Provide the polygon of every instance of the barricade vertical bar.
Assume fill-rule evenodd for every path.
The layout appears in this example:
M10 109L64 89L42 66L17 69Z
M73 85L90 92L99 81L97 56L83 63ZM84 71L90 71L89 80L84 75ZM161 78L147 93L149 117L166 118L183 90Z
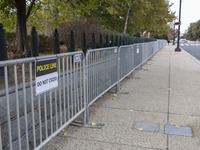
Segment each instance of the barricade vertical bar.
M0 127L0 150L2 150L2 138L1 129L1 125Z
M97 83L98 91L96 92L100 93L100 89L99 86L100 88L99 79L100 78L99 75L100 70L99 72L100 67L99 69L100 63L100 59L99 61L100 53L101 52L98 52L97 59L98 64L97 67L97 72L98 70L97 77Z
M87 57L83 57L83 94L84 106L85 110L83 114L83 126L87 126L86 125L88 121L87 110L87 106L88 100L87 102L88 96L88 85L89 85L87 81L88 75L88 70L86 70L88 66L88 63L87 63L85 58Z
M92 95L92 100L95 96L95 52L93 52L93 57L92 55L93 61L93 75L92 73L93 77L93 85L92 92L93 90Z
M19 103L18 90L17 75L17 69L15 64L14 67L14 73L15 87L16 101L16 105L17 119L17 124L18 138L18 142L19 150L21 150L21 139L20 124L19 109Z
M41 104L40 95L38 95L38 106L39 120L39 124L40 134L39 132L40 136L40 143L42 143L42 126L41 113Z
M25 124L26 139L26 145L27 147L26 146L27 150L29 150L29 141L28 132L28 128L27 113L26 98L26 94L25 79L25 71L24 62L22 65L22 76L23 88L23 92L24 98L23 96L24 102L24 110Z
M82 83L83 84L82 70L82 63L83 59L80 63L80 97L81 107L82 110L83 106L83 97L82 99L83 94L82 93L83 87Z
M78 88L78 80L76 80L76 90L75 88L76 92L77 108L77 113L78 113L80 109L79 110L80 105L79 107L79 101ZM78 79L78 70L79 64L80 63L76 62L76 79ZM80 78L79 77L79 79L80 79ZM80 82L80 81L79 80L79 82Z
M94 76L93 71L94 67L93 62L93 53L89 54L91 55L91 64L90 62L91 69L90 67L91 71L89 70L87 71L90 71L90 79L87 79L91 81L91 87L89 88L90 92L89 90L88 95L91 97L88 99L88 103L93 97L93 88L94 90L93 85L93 74Z
M10 102L9 98L8 83L8 76L7 72L8 70L6 65L4 68L5 85L6 90L6 94L7 102L6 100L7 110L7 117L8 121L7 119L8 123L8 127L9 141L9 146L10 150L14 149L13 148L12 143L12 137L11 128L10 113L10 104L9 100Z
M73 85L72 80L73 82L72 73L72 56L70 56L70 79L71 83L70 88L71 92L70 90L71 102L71 117L74 115L73 110L73 98L72 85Z
M94 81L93 79L94 83L93 81L94 88L93 89L94 93L93 91L94 95L93 93L93 98L96 97L96 61L95 56L96 58L96 52L94 52L93 61L94 59L93 65L94 63L93 67L94 65L94 72L93 77L94 75Z
M62 107L61 94L61 69L60 71L61 67L61 63L60 65L61 61L60 63L60 58L58 58L58 74L59 82L58 80L59 84L58 82L59 88L59 103L60 117L60 128L62 125Z
M52 110L52 90L50 90L50 122L51 132L51 136L53 133L53 123Z
M78 64L77 62L77 80L78 78L81 80L79 82L77 81L77 92L76 90L77 94L78 108L78 113L80 111L82 107L81 108L81 103L80 102L81 98L79 96L82 94L79 95L80 92L81 94L81 83L82 85L81 78L82 80L81 76L82 75L78 73L81 73L81 60Z
M118 50L118 54L117 67L117 82L116 89L116 93L118 93L120 89L120 54L121 50L119 49L121 49L119 46Z
M97 58L97 52L95 52L95 79L96 77L95 81L96 93L95 97L98 96L98 87L97 82L98 78L97 73L98 69L97 71L98 68L97 67L98 63Z
M88 59L87 57L87 61L85 58L85 62L86 61L88 62L84 64L88 65L87 68L88 66L87 71L88 72L86 72L88 76L88 78L92 79L91 78L91 57L89 57ZM86 82L87 83L87 87L88 95L86 96L88 96L87 99L90 99L91 98L91 94L89 96L89 92L90 94L91 92L92 91L88 91L90 88L91 90L91 80L88 79L88 83ZM90 55L91 55L91 54L90 53ZM90 71L90 72L89 73L89 71Z
M73 93L74 97L73 95L74 99L74 105L75 115L77 111L76 97L76 79L75 81L76 75L76 65L74 60L73 63L73 90L74 88Z
M62 58L62 63L63 77L63 103L64 107L63 105L64 109L63 108L64 111L64 124L66 121L66 103L65 90L65 61L64 63L65 58L64 60L65 57Z
M102 55L103 51L100 51L99 60L100 62L99 71L100 69L99 73L99 77L100 77L99 81L100 85L99 83L99 90L101 94L101 82L100 81L102 80L100 80L102 77L102 70L101 72L102 68Z
M58 108L57 103L57 89L55 89L55 109L56 123L56 130L58 130L58 118L57 109L58 111L57 106Z
M47 104L46 97L46 93L44 93L44 109L45 123L45 134L46 138L48 138L48 134L47 121L47 109L46 102Z
M30 82L31 96L31 103L32 117L32 121L33 131L32 131L33 133L33 137L34 149L36 148L36 143L35 128L35 121L34 106L33 93L33 89L32 74L32 63L29 63L30 77Z
M66 62L67 64L66 65L67 69L66 67L67 71L67 108L68 110L67 109L68 115L68 121L70 117L70 111L69 98L69 60L67 55Z

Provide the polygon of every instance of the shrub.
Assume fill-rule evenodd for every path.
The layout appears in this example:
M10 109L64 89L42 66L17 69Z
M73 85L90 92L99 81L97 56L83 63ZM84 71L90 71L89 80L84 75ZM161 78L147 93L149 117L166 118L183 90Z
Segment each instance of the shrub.
M96 40L97 46L98 48L99 39L99 35L102 31L102 28L98 25L100 24L98 20L94 19L75 19L77 20L72 20L68 22L67 23L60 26L59 30L61 43L64 43L69 51L70 51L70 35L72 30L74 31L75 37L75 44L76 50L82 49L82 44L83 32L86 32L87 38L87 47L90 48L92 47L92 35L94 31L96 35Z

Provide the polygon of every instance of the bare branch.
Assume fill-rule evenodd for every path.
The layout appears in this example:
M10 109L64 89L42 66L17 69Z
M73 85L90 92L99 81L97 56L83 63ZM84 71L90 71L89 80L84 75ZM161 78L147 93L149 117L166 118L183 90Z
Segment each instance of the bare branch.
M36 0L32 0L32 1L29 7L28 11L26 15L26 20L27 20L29 16L34 5Z

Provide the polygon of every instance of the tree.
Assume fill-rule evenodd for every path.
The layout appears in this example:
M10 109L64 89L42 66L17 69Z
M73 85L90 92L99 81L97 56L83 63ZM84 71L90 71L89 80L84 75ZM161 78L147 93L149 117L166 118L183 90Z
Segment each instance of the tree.
M28 45L27 38L27 28L26 23L33 7L36 1L37 0L1 0L0 7L0 11L1 9L4 13L9 14L15 12L16 14L17 21L16 26L16 37L18 45L17 47L17 51L14 57L21 56L31 56L31 53L30 49ZM28 9L27 7L28 5Z
M195 40L200 39L200 20L198 21L190 24L190 25L186 34L187 38L191 40Z

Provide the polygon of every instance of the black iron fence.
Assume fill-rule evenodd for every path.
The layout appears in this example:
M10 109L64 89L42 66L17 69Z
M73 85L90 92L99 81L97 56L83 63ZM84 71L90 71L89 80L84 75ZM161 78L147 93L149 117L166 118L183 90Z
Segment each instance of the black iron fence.
M85 55L86 53L89 48L92 49L108 47L119 46L128 45L137 43L141 43L155 41L158 39L152 38L147 38L139 37L129 36L107 35L109 34L103 35L102 32L99 36L99 40L98 47L97 46L97 39L96 41L98 34L97 36L94 32L91 36L92 41L91 45L88 45L87 35L85 31L83 34L82 41L82 51L83 51ZM7 60L8 60L8 57L6 43L6 34L4 29L3 28L3 24L0 24L0 61ZM35 27L33 27L31 33L31 55L32 57L36 57L39 56L39 50L38 37L38 33ZM60 52L60 41L59 32L56 28L55 30L54 35L54 54L59 54ZM75 47L75 42L76 42L74 30L73 32L72 30L69 39L70 37L70 49L67 51L72 52L74 52L76 48ZM3 70L4 69L0 68L0 75L4 75Z

